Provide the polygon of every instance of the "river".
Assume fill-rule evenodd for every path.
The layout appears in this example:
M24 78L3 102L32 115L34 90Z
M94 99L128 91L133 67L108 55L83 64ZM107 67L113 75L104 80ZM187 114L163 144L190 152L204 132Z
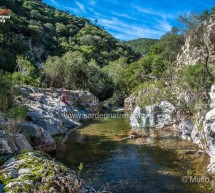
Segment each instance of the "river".
M200 151L198 151L198 147L190 142L181 140L173 133L165 130L159 137L155 138L151 137L138 139L128 139L128 133L130 128L126 119L94 119L85 122L83 127L70 133L68 143L65 145L61 143L60 137L57 138L58 143L57 150L55 155L56 159L73 169L77 171L80 163L84 163L84 168L80 175L87 183L91 185L97 190L109 190L115 193L204 193L208 193L212 192L210 184L205 182L199 183L198 180L204 177L212 179L212 177L208 176L206 167L209 161L208 156ZM195 154L192 151L187 150L196 150ZM189 177L184 177L182 181L182 176L191 176Z

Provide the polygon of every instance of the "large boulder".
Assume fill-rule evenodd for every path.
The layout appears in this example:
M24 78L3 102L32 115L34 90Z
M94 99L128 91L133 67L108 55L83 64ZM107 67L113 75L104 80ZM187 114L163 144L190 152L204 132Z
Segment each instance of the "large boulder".
M182 139L192 140L191 139L191 135L194 128L194 126L191 120L189 119L191 118L185 117L184 117L178 127L179 129L179 134Z
M45 130L37 125L31 122L25 122L19 125L20 134L21 133L25 135L29 138L29 142L34 149L42 150L46 152L50 152L55 150L56 148L56 143L55 141L52 137L50 133Z
M18 151L23 150L31 150L33 149L24 135L20 134L16 134L6 133L2 131L0 133L0 153L3 154L12 154Z
M175 107L170 103L166 101L164 101L159 104L161 105L155 105L147 106L143 108L140 108L138 105L132 113L130 117L130 123L132 127L132 129L138 129L136 130L143 128L158 128L158 129L162 128L166 126L173 125L175 121L174 117L173 115L175 111Z
M76 173L63 165L57 162L51 158L43 155L37 152L27 152L29 153L24 153L12 158L5 163L3 167L0 171L0 176L1 182L4 186L4 193L15 192L31 192L40 193L49 192L58 193L62 192L89 193L95 193L94 189L88 185L75 174Z
M126 98L124 102L124 109L126 113L131 114L134 110L136 106L136 100L135 96L131 96L127 98Z
M55 118L52 116L45 113L38 112L34 111L30 111L28 114L28 117L29 115L31 121L36 124L40 127L44 128L44 129L52 135L62 134L67 132L68 129L64 126L63 125L63 121L60 119ZM75 127L75 122L74 125Z
M74 91L61 89L47 88L49 89L31 87L29 86L16 86L20 90L20 94L16 97L16 101L22 105L26 105L29 109L28 116L28 121L23 123L19 124L17 130L19 133L16 134L8 133L7 134L0 129L0 153L7 154L14 153L20 150L32 150L32 148L42 150L46 152L50 152L56 149L56 143L52 136L52 135L63 134L67 133L68 130L77 127L79 124L78 120L89 117L88 114L95 114L99 112L100 108L100 104L97 98L88 91ZM4 119L4 114L0 112L0 127L4 128L8 124L8 120ZM71 105L66 104L61 101L61 97L64 92L66 92L68 101Z
M94 114L98 113L100 108L100 104L97 98L88 91L76 91L60 89L48 88L49 89L31 87L27 86L18 87L20 88L22 94L16 99L21 103L23 103L28 106L29 110L28 116L30 121L42 128L46 131L53 135L61 134L65 133L70 129L74 128L79 125L77 121L81 119L88 116L83 116L90 113ZM67 100L72 104L70 105L65 104L60 100L61 96L65 91L67 94Z
M204 141L203 142L205 147L207 147L207 151L209 155L210 155L212 160L215 162L215 108L212 109L212 110L207 113L205 119L203 129L203 133L202 133Z
M32 150L32 148L25 136L19 133L16 133L14 134L9 131L4 130L5 126L9 123L7 122L9 121L4 118L4 114L0 112L0 154L12 154L18 151L23 150Z

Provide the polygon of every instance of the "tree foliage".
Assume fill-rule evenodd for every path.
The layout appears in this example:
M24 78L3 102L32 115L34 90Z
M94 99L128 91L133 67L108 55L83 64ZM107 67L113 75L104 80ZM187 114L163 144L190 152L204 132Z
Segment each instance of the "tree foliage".
M64 11L58 10L53 7L47 5L41 1L33 0L18 0L14 1L2 0L0 3L0 8L6 8L11 10L12 14L11 18L4 24L0 24L0 69L14 74L10 77L18 84L29 84L35 86L40 86L44 85L44 80L47 86L59 87L63 87L71 89L88 89L101 99L103 99L113 94L113 77L108 76L108 72L104 72L102 68L110 63L117 61L122 57L127 58L128 63L135 61L138 56L132 49L112 36L101 27L92 24L89 19L77 17ZM41 69L37 67L40 63L44 63ZM39 51L41 47L44 51Z
M68 52L61 57L53 56L55 57L49 57L42 67L43 71L46 76L46 81L48 85L54 87L60 87L70 89L85 89L90 91L94 94L101 99L104 99L111 96L111 94L113 91L112 84L112 80L102 70L96 63L92 61L88 62L84 57L83 53L77 51L75 52Z
M150 47L148 54L147 54L142 58L140 60L130 64L130 65L125 66L122 73L122 80L125 90L126 93L131 93L135 90L137 86L147 81L155 80L168 79L169 79L170 69L170 68L174 68L173 63L176 59L178 53L184 43L184 39L183 35L177 33L173 30L172 32L169 32L162 36L160 40L155 44Z
M140 38L135 40L126 41L125 44L131 47L134 51L144 54L148 52L151 46L158 42L160 40L156 39L144 38Z

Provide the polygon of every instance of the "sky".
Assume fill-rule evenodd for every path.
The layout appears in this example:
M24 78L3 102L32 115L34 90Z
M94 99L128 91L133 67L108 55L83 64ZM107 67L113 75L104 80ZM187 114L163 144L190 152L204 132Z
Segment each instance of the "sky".
M162 35L171 30L172 26L178 25L177 19L179 14L189 13L193 11L196 11L200 13L206 9L210 9L211 7L215 6L214 0L44 0L44 2L57 8L63 10L68 11L72 14L90 19L94 23L97 19L97 24L102 26L110 33L115 37L120 40L130 40L140 38L160 38Z

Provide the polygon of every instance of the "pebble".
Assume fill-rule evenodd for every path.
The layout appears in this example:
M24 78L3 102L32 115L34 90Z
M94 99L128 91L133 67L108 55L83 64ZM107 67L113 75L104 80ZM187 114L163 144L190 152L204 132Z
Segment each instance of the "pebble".
M129 138L132 139L136 139L138 137L135 135L130 135Z

